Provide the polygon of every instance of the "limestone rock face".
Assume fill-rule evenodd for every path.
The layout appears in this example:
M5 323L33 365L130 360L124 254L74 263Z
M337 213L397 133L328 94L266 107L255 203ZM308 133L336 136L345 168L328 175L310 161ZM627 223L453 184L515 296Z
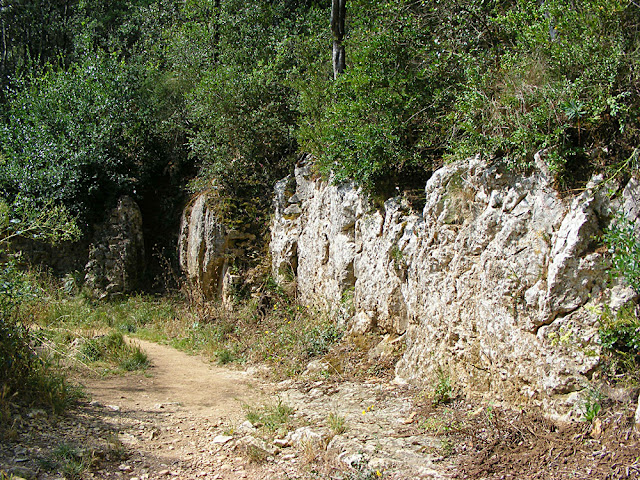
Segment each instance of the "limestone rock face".
M132 292L139 288L144 270L144 239L142 227L142 215L138 206L131 198L126 196L119 199L117 206L112 210L105 221L96 228L93 241L89 248L89 258L85 268L85 282L88 288L97 296L101 298Z
M274 205L275 214L271 227L271 239L270 250L272 254L273 276L280 282L297 276L298 292L302 302L328 310L334 310L345 303L345 293L353 291L355 283L354 262L357 253L355 240L356 220L363 215L364 200L351 185L333 186L311 180L310 166L304 164L295 169L295 178L287 178L277 184Z
M206 194L201 194L194 199L183 212L179 242L179 259L181 268L191 284L208 299L214 298L221 295L228 264L225 254L229 246L229 237L226 227L218 221L217 215L207 204L208 199Z
M242 282L241 276L233 273L230 267L235 258L242 258L247 255L248 247L255 238L253 234L230 229L220 221L219 217L215 210L215 197L205 192L195 197L184 210L182 215L178 249L180 265L182 270L186 276L193 292L200 295L207 300L218 298L230 305L233 290Z
M579 196L564 199L554 190L544 168L529 176L513 174L503 163L488 164L477 158L445 166L433 173L425 188L425 206L422 212L411 212L402 198L389 199L380 211L373 209L362 194L351 185L334 186L311 178L309 166L297 167L295 176L282 181L276 190L275 213L271 228L272 274L281 281L285 275L296 276L300 299L305 303L343 314L347 329L357 334L372 330L402 337L407 347L396 368L397 380L433 384L440 370L450 375L454 385L471 396L485 396L511 403L530 402L548 407L549 412L565 413L575 401L575 393L585 387L598 360L597 318L590 307L605 302L623 302L615 298L630 295L622 286L606 290L609 258L596 239L610 220L612 208L596 177ZM636 201L638 186L632 182L624 191L621 205L627 213L640 211Z

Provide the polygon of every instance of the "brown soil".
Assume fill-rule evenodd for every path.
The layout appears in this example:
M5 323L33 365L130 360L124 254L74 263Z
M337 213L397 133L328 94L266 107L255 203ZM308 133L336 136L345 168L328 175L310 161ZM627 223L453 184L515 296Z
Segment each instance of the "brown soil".
M270 384L249 373L213 366L200 357L190 356L166 346L140 341L153 366L144 374L82 379L91 398L61 417L27 408L14 416L12 426L4 430L0 450L0 479L4 472L26 479L98 478L132 480L163 479L284 479L351 480L431 478L512 479L640 479L640 444L630 421L630 409L608 407L607 412L618 410L620 414L601 414L594 424L580 423L558 425L534 413L515 412L457 401L434 408L417 389L390 384L389 379L331 380L316 377ZM290 430L317 432L321 443L303 442L296 444L290 435L265 433L258 425L245 424L245 404L256 405L279 401L289 404L295 411ZM344 432L330 432L329 413L344 417Z
M640 479L640 437L633 427L633 412L623 405L608 405L607 412L592 423L584 422L557 423L545 418L538 412L515 411L499 408L471 406L460 401L451 405L434 408L427 405L422 408L423 424L441 426L438 436L450 446L449 454L454 464L448 469L453 479L542 479L557 480L572 479ZM618 413L611 413L615 406Z

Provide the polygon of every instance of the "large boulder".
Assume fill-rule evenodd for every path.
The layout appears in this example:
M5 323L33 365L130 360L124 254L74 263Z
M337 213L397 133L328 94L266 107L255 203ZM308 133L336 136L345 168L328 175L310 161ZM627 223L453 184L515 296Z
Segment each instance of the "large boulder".
M216 208L216 196L204 192L193 198L183 211L178 247L180 266L187 279L192 292L202 296L206 301L217 298L227 300L231 298L233 291L241 281L240 275L231 273L231 267L235 258L240 258L244 256L249 246L256 239L253 234L230 229L222 222Z
M226 253L229 246L229 237L226 226L219 221L214 209L209 204L209 198L207 194L201 194L193 199L183 212L179 240L179 259L181 268L192 287L202 294L207 299L211 299L220 295L222 291L224 276L228 268L228 260Z

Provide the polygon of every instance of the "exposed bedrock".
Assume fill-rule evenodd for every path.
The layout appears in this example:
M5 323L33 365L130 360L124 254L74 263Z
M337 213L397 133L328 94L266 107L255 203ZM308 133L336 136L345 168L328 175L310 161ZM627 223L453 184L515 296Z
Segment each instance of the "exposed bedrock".
M337 186L312 178L309 165L297 166L294 176L283 179L276 187L270 246L274 276L281 281L296 277L300 301L339 314L347 329L355 333L377 332L402 337L407 347L396 368L397 380L433 384L440 370L450 375L453 383L471 397L485 397L512 403L532 403L545 406L550 413L566 414L588 383L599 360L597 338L598 321L593 307L606 303L616 307L633 297L633 291L620 285L608 287L610 259L598 237L617 209L623 208L630 218L638 215L639 184L633 179L613 205L597 177L577 197L560 196L542 168L532 175L518 175L499 162L488 163L475 158L442 167L433 174L425 188L426 203L423 212L412 213L401 196L387 201L381 211L374 209L361 192L349 184Z

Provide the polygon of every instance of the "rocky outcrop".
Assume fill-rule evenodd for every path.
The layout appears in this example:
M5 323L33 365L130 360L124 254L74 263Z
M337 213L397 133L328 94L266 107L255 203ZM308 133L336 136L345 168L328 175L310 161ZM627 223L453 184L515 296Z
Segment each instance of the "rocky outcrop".
M207 195L200 195L193 200L183 212L179 242L179 259L181 268L192 285L202 292L205 298L213 298L221 292L224 274L229 266L224 254L228 246L228 238L225 226L218 222L216 215L207 204Z
M95 296L102 298L132 292L140 288L144 267L144 239L142 227L142 216L138 205L130 198L125 196L119 199L117 206L111 211L104 222L96 227L93 241L89 248L89 258L85 268L85 284Z
M255 238L253 235L228 229L225 224L220 221L215 209L215 199L205 192L195 197L184 210L182 215L178 249L180 265L193 291L198 293L208 300L216 298L227 298L228 294L239 280L238 276L231 273L230 268L235 257L242 256L243 250L242 244Z
M569 410L579 391L586 387L598 361L597 318L592 307L604 302L620 305L634 294L621 286L607 290L609 259L598 238L611 216L611 205L596 177L580 195L567 199L556 193L543 169L532 175L517 175L498 162L488 164L476 158L442 167L434 173L425 188L426 203L423 212L412 212L401 196L387 201L382 210L375 210L353 185L334 186L311 178L309 166L298 166L293 177L282 180L276 188L275 213L271 227L273 268L275 278L297 277L299 299L305 303L342 314L343 322L352 333L379 332L402 338L407 347L396 369L398 380L432 384L443 371L470 396L485 396L511 403L532 402L562 414ZM637 212L636 187L630 184L622 197L625 212Z

